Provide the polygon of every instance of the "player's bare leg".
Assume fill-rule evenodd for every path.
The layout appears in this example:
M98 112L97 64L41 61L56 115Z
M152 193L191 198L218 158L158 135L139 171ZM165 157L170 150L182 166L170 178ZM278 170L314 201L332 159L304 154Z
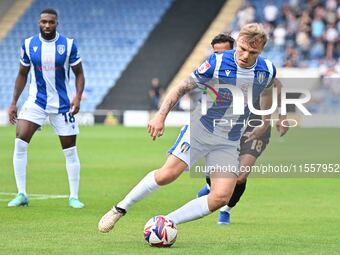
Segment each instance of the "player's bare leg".
M218 218L217 224L223 224L221 225L230 224L230 211L237 203L240 199L244 192L246 187L246 182L248 177L251 172L251 167L255 165L257 158L254 156L250 154L244 154L240 156L240 166L241 171L236 183L235 188L231 197L227 205L223 206L220 210L219 220ZM201 189L197 195L199 197L210 194L210 190L211 182L210 184L210 179L208 176L207 180L207 184Z
M22 119L18 119L20 120L17 120L16 133L16 138L20 139L26 142L27 143L29 143L34 134L40 126L40 125L37 124L27 120Z
M209 210L212 212L220 208L228 203L233 193L237 180L236 176L234 177L227 177L229 178L221 177L211 178L211 190L208 196L208 202Z
M240 162L241 168L245 169L248 171L243 170L238 178L237 183L238 184L240 184L245 183L248 177L251 172L251 168L255 165L257 159L255 156L248 154L244 154L240 156Z
M193 199L178 209L174 211L167 215L171 219L177 224L179 224L198 219L207 215L223 206L227 204L232 194L237 180L236 176L222 177L213 176L211 180L211 192L207 195Z
M70 193L69 202L69 206L73 208L79 209L84 207L83 203L79 201L78 196L79 187L80 173L80 163L77 151L76 144L76 135L72 135L70 136L59 136L59 137L66 161L66 166L68 177Z
M157 190L161 186L166 185L172 182L178 178L183 172L187 168L187 164L180 159L173 155L169 155L164 165L160 169L150 172L128 193L125 198L104 215L99 222L98 229L102 232L109 232L113 228L116 223L127 211L132 205L146 197L149 194Z
M27 156L28 144L36 131L40 126L37 124L30 121L19 119L18 121L17 119L16 135L14 152L13 159L13 163L16 182L17 187L18 191L18 195L12 200L8 204L9 207L27 206L29 202L26 192L26 178Z
M245 191L247 178L249 175L251 171L251 167L255 165L257 158L252 155L248 154L244 154L240 156L240 158L241 172L239 177L238 177L236 185L232 195L227 205L223 206L220 210L219 218L217 222L217 224L223 225L227 225L230 224L230 212L233 207L237 204L244 192Z
M187 167L187 164L183 161L175 156L171 155L169 155L164 165L159 169L155 171L155 179L156 183L160 186L166 185L176 180L183 172Z

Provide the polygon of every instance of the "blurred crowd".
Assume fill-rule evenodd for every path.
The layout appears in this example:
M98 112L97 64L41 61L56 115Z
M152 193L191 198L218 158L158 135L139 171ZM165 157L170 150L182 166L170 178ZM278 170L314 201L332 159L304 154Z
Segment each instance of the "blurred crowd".
M317 68L320 75L320 86L316 87L312 92L312 98L308 106L309 110L314 113L340 113L340 107L340 18L340 0L289 0L285 1L279 0L249 0L238 10L235 20L229 28L224 32L229 32L235 38L237 37L240 27L248 23L255 22L259 22L263 24L271 40L267 43L264 53L265 57L270 58L278 67Z
M247 23L254 22L261 22L264 26L271 39L266 47L266 52L274 56L280 56L280 61L275 65L287 67L316 67L321 64L325 64L331 67L339 66L340 50L340 42L339 38L340 30L340 0L291 0L285 1L271 0L267 1L253 0L245 3L238 11L236 15L236 19L228 30L236 37L241 26Z
M317 85L311 90L312 97L307 106L311 113L340 113L340 20L340 0L247 0L238 11L233 22L224 32L229 34L236 39L238 35L240 28L247 23L257 22L262 23L270 38L262 55L270 59L277 67L306 68L315 68L318 77L318 81L306 81ZM185 96L181 101L178 109L189 110L191 101L189 96ZM213 53L212 49L208 49L207 56Z

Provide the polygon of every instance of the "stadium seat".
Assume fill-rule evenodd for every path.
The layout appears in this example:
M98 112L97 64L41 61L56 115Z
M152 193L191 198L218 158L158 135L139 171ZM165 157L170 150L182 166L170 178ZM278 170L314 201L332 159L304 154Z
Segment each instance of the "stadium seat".
M40 11L46 8L55 8L59 13L59 31L64 35L76 39L79 51L82 57L87 85L101 92L95 95L95 100L84 100L81 110L93 112L101 101L105 94L115 83L117 79L127 66L144 42L152 30L157 24L166 10L171 4L172 0L102 0L99 5L97 0L78 0L68 1L66 5L64 0L36 0L8 34L5 39L0 42L0 65L5 68L0 68L0 84L9 84L5 91L0 90L1 105L0 110L7 108L11 98L6 92L12 93L13 87L19 64L20 47L24 39L35 34L39 31L37 21Z

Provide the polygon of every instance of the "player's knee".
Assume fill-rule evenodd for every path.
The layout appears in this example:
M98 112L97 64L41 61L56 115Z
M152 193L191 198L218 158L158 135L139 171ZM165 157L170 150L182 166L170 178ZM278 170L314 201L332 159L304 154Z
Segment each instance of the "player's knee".
M213 192L215 193L210 193L210 198L212 202L212 204L211 202L212 208L208 208L211 210L216 210L227 204L229 202L231 194L230 192L223 193L219 192Z
M60 137L60 139L63 151L65 149L68 149L76 146L76 136L68 136L66 137Z
M178 176L176 172L175 171L171 171L171 169L165 168L164 167L159 169L155 172L155 179L158 185L166 185L170 183L175 180Z
M29 143L31 138L30 139L29 135L25 134L25 133L18 130L16 130L16 138L21 140L27 143Z

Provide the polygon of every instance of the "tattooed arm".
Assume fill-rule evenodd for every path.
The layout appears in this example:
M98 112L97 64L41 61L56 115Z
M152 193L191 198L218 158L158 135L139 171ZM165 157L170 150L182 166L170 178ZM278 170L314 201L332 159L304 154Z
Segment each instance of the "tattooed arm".
M148 132L153 139L154 140L158 137L162 135L163 135L165 127L164 128L164 123L167 116L171 109L176 105L179 100L183 95L197 87L197 86L193 79L191 77L186 80L180 83L176 86L172 88L171 89L167 94L164 99L159 110L156 114L154 118L149 122L148 127Z

